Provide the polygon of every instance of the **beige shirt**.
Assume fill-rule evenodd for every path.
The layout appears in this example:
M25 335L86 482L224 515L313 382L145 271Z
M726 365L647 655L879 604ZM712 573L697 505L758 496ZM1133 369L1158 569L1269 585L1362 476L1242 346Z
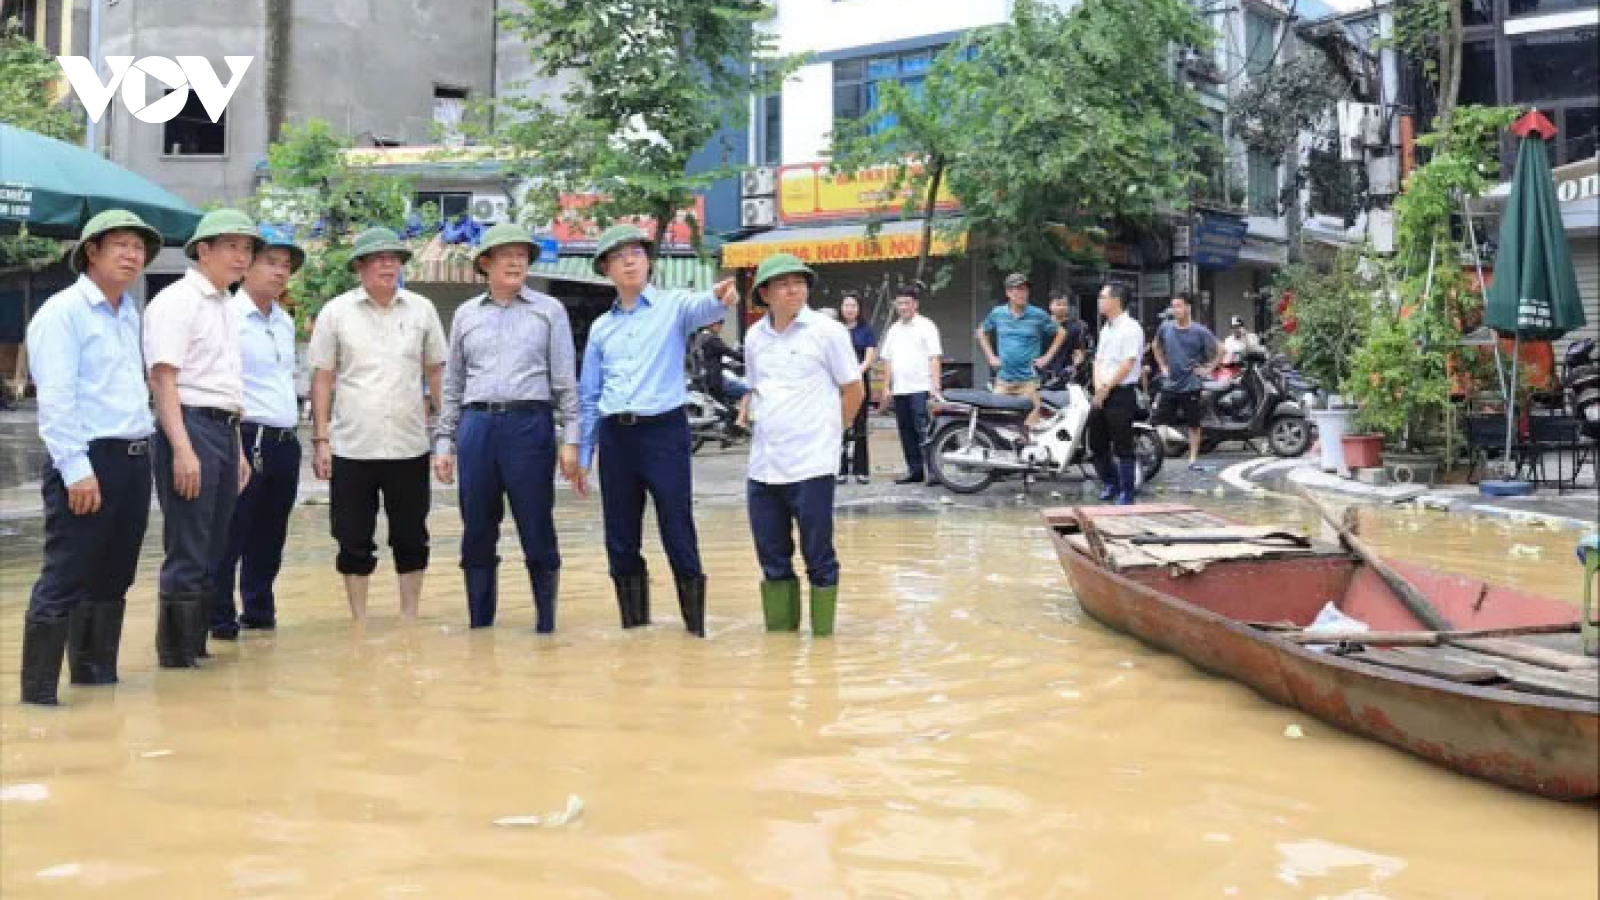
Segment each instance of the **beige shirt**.
M241 357L238 333L239 320L230 295L192 267L181 278L161 291L151 300L145 313L143 344L146 368L151 369L162 363L177 369L177 388L180 405L215 408L239 412L244 408Z
M336 373L330 438L332 454L349 459L408 459L428 454L430 445L424 392L426 369L445 363L447 347L441 321L431 300L402 289L387 310L370 301L364 289L359 287L329 301L317 315L308 354L311 367Z

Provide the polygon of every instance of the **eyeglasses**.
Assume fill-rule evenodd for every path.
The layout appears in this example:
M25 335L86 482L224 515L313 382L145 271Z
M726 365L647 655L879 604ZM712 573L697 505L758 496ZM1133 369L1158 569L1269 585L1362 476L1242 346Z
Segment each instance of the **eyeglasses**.
M648 253L642 246L634 245L630 245L611 251L607 256L618 259L634 259L647 257Z

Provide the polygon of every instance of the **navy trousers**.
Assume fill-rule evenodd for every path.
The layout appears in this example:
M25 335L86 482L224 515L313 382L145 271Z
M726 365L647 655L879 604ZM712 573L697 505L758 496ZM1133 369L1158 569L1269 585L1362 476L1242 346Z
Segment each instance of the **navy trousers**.
M924 475L923 445L926 441L929 424L928 393L917 393L894 395L893 402L900 439L909 475L915 477Z
M236 426L186 407L183 411L184 424L201 468L200 492L194 499L184 499L176 493L172 471L173 449L163 432L158 431L153 442L152 466L157 495L163 514L163 538L165 557L159 576L159 592L168 595L198 594L210 597L216 591L227 550L233 513L240 492L238 482L239 440Z
M647 496L655 506L658 528L673 572L677 578L695 578L703 576L692 507L691 440L687 415L682 410L626 426L613 418L602 419L599 428L600 482L607 554L611 576L643 575L647 570L641 553L643 516Z
M494 414L477 410L464 410L457 433L458 498L464 527L461 543L461 568L491 568L498 565L497 542L508 499L529 572L556 571L562 566L553 517L553 482L557 456L552 409L546 408Z
M747 509L759 564L767 581L794 579L795 575L793 560L795 549L794 531L798 526L801 553L805 563L809 582L815 587L830 587L839 584L839 565L833 542L833 508L835 485L833 475L787 484L769 484L753 480L747 481Z
M297 499L302 449L295 437L267 437L258 425L248 422L241 424L241 440L253 469L251 480L238 498L231 525L229 543L210 611L211 629L236 633L241 619L248 625L265 628L276 625L274 583L281 566L289 521ZM243 608L243 616L238 616L233 598L236 586Z
M46 463L41 490L45 510L43 564L31 594L27 616L30 620L64 624L72 608L80 603L122 600L135 577L139 554L146 531L151 495L151 470L147 441L131 442L137 455L129 455L129 441L109 439L90 442L89 456L103 501L99 512L80 516L70 512L66 487L58 470Z

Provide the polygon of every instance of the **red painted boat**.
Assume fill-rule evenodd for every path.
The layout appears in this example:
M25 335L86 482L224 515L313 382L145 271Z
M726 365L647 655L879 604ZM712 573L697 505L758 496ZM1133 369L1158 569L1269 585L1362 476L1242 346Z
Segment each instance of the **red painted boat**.
M1186 505L1059 508L1044 512L1054 545L1081 606L1100 623L1185 658L1203 670L1237 680L1280 704L1295 707L1350 732L1390 744L1453 770L1551 798L1594 801L1600 794L1600 666L1581 649L1577 607L1553 599L1395 561L1380 561L1411 584L1448 620L1449 632L1428 631L1379 571L1351 552L1275 528L1240 526ZM1329 604L1357 623L1306 631Z

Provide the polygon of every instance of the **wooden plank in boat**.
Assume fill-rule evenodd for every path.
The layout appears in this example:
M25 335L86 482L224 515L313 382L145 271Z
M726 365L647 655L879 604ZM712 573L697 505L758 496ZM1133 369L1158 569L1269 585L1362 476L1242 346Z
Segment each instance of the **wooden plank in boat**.
M1500 676L1497 670L1492 666L1462 662L1435 653L1430 650L1409 650L1365 648L1357 652L1349 654L1346 658L1370 664L1458 683L1481 684L1499 680Z
M1492 668L1514 689L1526 692L1572 699L1600 700L1600 672L1562 672L1472 650L1452 646L1427 649L1426 653L1465 665L1479 665Z
M1138 547L1122 542L1107 542L1106 549L1112 569L1118 571L1136 568L1145 568L1160 565L1161 561L1142 552ZM1080 533L1065 537L1065 541L1072 547L1093 560L1095 556L1089 544L1088 537Z
M1142 535L1147 533L1145 520L1141 517L1133 516L1099 519L1095 519L1095 525L1103 536L1108 539L1120 537L1130 537Z
M1165 537L1173 537L1198 534L1244 538L1260 538L1283 533L1295 534L1298 530L1291 527L1276 525L1234 525L1220 524L1213 526L1194 526L1153 523L1147 528L1150 535Z
M1246 543L1217 543L1213 544L1177 544L1173 545L1145 544L1138 545L1140 550L1164 564L1190 565L1240 559L1254 559L1287 553L1304 554L1311 548L1278 547ZM1113 542L1122 547L1122 542Z
M1596 668L1596 659L1539 646L1515 638L1480 638L1451 642L1455 645L1479 652L1502 657L1557 671L1581 671Z

